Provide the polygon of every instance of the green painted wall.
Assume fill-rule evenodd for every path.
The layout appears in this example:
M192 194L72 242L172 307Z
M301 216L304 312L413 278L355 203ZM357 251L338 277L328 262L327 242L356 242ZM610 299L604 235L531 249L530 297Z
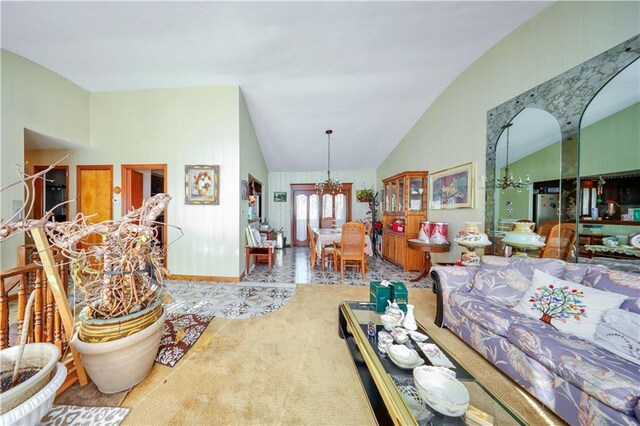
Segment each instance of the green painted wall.
M16 181L16 165L24 165L24 136L25 128L83 146L90 145L89 117L90 105L90 94L79 86L39 65L6 50L1 50L1 103L0 188ZM16 252L17 246L24 243L24 236L18 235L0 244L0 268L4 269L16 266ZM1 193L0 198L0 217L7 219L12 215L12 205L16 202L21 203L24 197L23 187L17 186Z
M476 163L476 178L485 174L486 114L488 110L640 33L640 2L557 2L515 30L483 55L456 78L429 107L377 170L377 181L404 170L428 170L434 172L471 161ZM428 210L428 220L449 222L449 234L453 235L464 227L463 221L484 221L484 189L476 184L475 209ZM435 260L452 260L460 254L457 246L450 254L434 256Z

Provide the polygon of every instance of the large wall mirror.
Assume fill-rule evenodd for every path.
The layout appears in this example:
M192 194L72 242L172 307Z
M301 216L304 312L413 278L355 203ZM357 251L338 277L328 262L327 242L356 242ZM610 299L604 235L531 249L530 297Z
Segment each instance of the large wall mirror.
M640 272L640 251L630 248L629 236L640 232L640 59L640 35L631 39L552 79L490 110L487 115L486 194L486 232L495 244L487 250L501 255L505 246L501 241L505 234L516 227L517 222L527 222L530 229L558 246L552 247L530 248L528 255L560 258L570 261L605 263L614 268Z

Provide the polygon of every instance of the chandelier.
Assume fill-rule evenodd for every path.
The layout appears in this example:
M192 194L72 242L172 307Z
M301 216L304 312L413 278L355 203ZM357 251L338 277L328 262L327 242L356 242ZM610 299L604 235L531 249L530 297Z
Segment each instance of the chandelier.
M327 135L328 139L328 162L327 179L316 183L315 188L319 194L328 193L334 194L342 191L342 183L338 180L331 178L330 173L330 139L333 132L331 129L324 131Z
M523 189L527 188L532 185L532 182L529 174L527 174L524 181L519 177L515 179L509 168L509 129L514 123L509 123L501 127L506 130L506 158L505 173L502 179L498 178L496 181L497 183L497 187L503 190L512 188L518 190L518 192L522 192Z

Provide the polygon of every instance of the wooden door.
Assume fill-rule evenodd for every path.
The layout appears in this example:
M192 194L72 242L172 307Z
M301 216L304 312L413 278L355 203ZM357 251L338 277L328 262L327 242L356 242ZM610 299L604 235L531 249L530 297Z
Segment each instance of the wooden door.
M111 194L113 169L111 165L79 165L77 168L77 211L82 213L86 216L92 216L87 220L90 224L112 219L112 205ZM89 245L101 241L101 236L98 234L92 234L85 238L80 245Z
M128 169L126 172L128 174L127 179L128 184L128 188L125 188L125 192L127 195L127 204L126 208L128 211L139 208L142 206L144 199L144 178L143 174L137 171Z

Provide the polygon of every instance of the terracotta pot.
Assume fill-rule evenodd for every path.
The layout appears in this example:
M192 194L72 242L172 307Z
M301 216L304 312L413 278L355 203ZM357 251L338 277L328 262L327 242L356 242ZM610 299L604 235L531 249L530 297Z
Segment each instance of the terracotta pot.
M153 366L159 347L164 323L166 318L166 313L163 308L163 313L159 319L148 327L138 332L117 340L99 343L91 343L80 341L77 331L70 343L80 352L85 367L89 375L100 391L106 394L111 394L126 390L140 382L147 376Z

